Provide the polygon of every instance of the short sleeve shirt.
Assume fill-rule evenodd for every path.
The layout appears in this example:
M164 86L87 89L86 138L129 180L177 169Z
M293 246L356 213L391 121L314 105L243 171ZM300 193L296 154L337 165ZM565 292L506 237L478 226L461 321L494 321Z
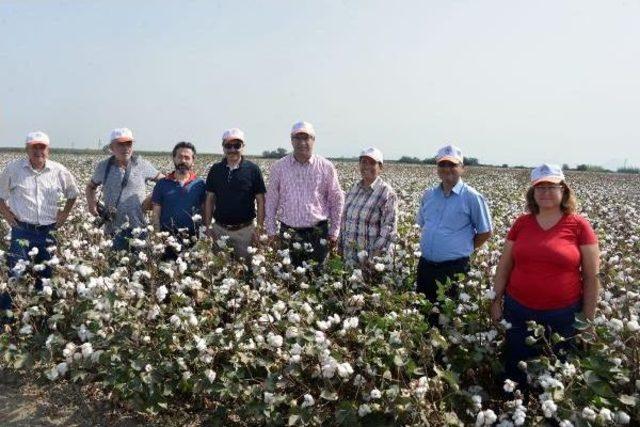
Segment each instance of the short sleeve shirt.
M513 266L506 289L509 295L521 304L532 309L546 310L566 308L579 301L582 297L581 256L580 246L596 244L597 238L589 222L579 215L565 215L554 226L547 230L541 228L534 215L528 214L519 217L514 223L506 238L513 243Z
M236 225L252 221L256 216L255 195L266 193L266 189L260 168L254 163L243 158L237 168L229 168L225 159L213 165L208 174L206 182L206 190L214 194L216 199L213 217L218 222L227 225Z
M174 179L168 177L159 180L154 188L152 196L152 202L161 206L160 223L162 231L174 231L185 228L191 233L195 233L195 223L193 219L193 215L202 215L202 207L205 197L205 183L202 178L196 177L183 185Z
M490 212L483 196L473 188L460 180L454 187L447 198L440 185L427 190L423 196L417 217L417 222L422 229L420 244L422 255L426 260L434 262L441 262L453 260L470 256L474 249L474 235L490 232L492 228Z
M147 225L142 208L142 203L146 197L147 189L147 181L151 180L159 174L158 170L145 159L135 156L130 161L131 169L127 184L123 189L117 208L117 213L114 221L107 223L106 228L106 233L112 233L128 222L130 228L143 227ZM94 184L102 185L103 201L108 208L114 208L118 197L126 170L113 163L106 178L106 182L102 182L104 178L105 170L110 159L106 159L98 163L91 180Z

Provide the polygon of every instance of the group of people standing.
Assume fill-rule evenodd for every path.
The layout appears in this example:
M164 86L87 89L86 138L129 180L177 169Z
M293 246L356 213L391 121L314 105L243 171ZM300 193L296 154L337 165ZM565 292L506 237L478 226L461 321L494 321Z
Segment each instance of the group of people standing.
M336 250L348 264L360 265L377 256L390 254L397 238L397 194L381 176L384 165L383 153L372 146L361 151L358 164L361 177L344 196L336 169L330 161L314 153L317 132L309 122L294 123L290 135L293 152L273 163L266 186L259 167L244 157L245 134L235 127L222 133L223 159L211 167L205 180L195 174L196 148L190 142L179 142L172 151L174 170L166 176L133 151L134 137L129 128L114 129L110 135L111 157L99 162L85 189L88 211L102 223L116 250L128 250L132 237L144 238L146 227L145 210L152 210L154 229L196 240L201 224L207 236L231 246L238 259L249 259L249 247L258 245L264 233L273 247L289 250L290 259L295 266L319 268L329 252ZM531 184L526 197L527 213L516 220L508 234L494 281L495 296L491 306L491 318L498 323L503 318L511 325L506 334L506 375L524 386L526 379L517 362L535 356L540 350L526 345L528 320L534 320L568 339L556 348L565 351L574 333L573 320L579 310L592 320L597 302L599 253L596 235L587 220L575 213L575 197L559 167L546 164L532 170ZM11 226L11 242L7 260L10 276L19 277L31 263L44 263L45 269L36 272L36 289L51 277L50 247L56 244L53 232L65 222L79 194L74 178L64 166L49 159L49 137L41 132L32 132L26 137L26 158L10 162L0 174L0 213ZM436 153L437 172L440 183L423 194L415 221L421 229L420 247L421 253L417 268L416 289L436 304L438 285L469 271L471 254L489 239L493 231L489 207L484 197L461 179L465 169L462 151L449 144ZM0 311L11 308L10 294L6 291L0 295ZM428 322L437 326L440 320L435 305ZM449 286L446 295L457 300L457 286ZM146 193L147 181L157 182L150 197ZM65 199L64 207L59 207L60 198ZM101 186L102 199L97 198Z

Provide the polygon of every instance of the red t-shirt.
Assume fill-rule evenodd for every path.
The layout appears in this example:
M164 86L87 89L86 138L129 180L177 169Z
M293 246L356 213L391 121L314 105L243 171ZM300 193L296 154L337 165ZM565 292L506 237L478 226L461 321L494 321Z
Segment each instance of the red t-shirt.
M576 214L564 215L553 227L546 231L541 228L533 214L527 214L520 217L515 221L506 238L513 242L513 266L506 290L509 295L522 305L532 309L546 310L566 308L580 300L582 296L581 258L580 245L597 244L597 238L588 220Z

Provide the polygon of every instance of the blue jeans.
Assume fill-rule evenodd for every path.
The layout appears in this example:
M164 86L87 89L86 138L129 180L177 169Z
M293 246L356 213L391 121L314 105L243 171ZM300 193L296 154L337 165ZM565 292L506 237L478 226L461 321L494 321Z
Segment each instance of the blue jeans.
M38 249L38 254L33 257L32 265L44 262L51 259L51 254L47 251L47 247L56 244L56 240L50 233L55 229L55 224L44 226L35 226L21 222L19 222L17 226L12 228L10 246L9 252L7 258L10 277L18 277L21 275L13 270L20 260L32 260L28 254L34 246ZM38 290L42 290L42 278L49 278L53 275L51 267L47 265L43 270L33 273L36 279L34 287ZM7 310L12 308L12 300L9 292L0 293L0 310ZM20 244L20 240L25 240L29 243L25 246Z
M532 346L526 345L526 338L532 334L527 328L527 321L533 321L545 327L545 336L548 341L551 335L556 332L567 340L552 346L553 352L563 358L565 353L573 348L572 337L577 334L574 326L575 316L581 309L581 301L565 308L549 310L536 310L525 307L506 294L504 304L504 319L512 325L506 332L506 348L504 361L505 367L505 377L517 382L520 389L524 391L527 389L527 377L525 372L518 368L519 362L534 358L542 354L542 347L537 343Z

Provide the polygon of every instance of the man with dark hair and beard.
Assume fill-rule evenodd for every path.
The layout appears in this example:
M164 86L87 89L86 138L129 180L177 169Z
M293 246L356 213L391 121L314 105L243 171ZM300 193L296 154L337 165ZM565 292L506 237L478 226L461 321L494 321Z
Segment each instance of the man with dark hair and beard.
M192 143L186 142L179 142L174 148L172 154L175 169L166 177L158 181L153 191L151 200L153 205L153 223L156 230L165 231L177 236L191 237L196 235L199 219L202 215L205 198L205 181L197 176L193 169L195 160L196 150Z

